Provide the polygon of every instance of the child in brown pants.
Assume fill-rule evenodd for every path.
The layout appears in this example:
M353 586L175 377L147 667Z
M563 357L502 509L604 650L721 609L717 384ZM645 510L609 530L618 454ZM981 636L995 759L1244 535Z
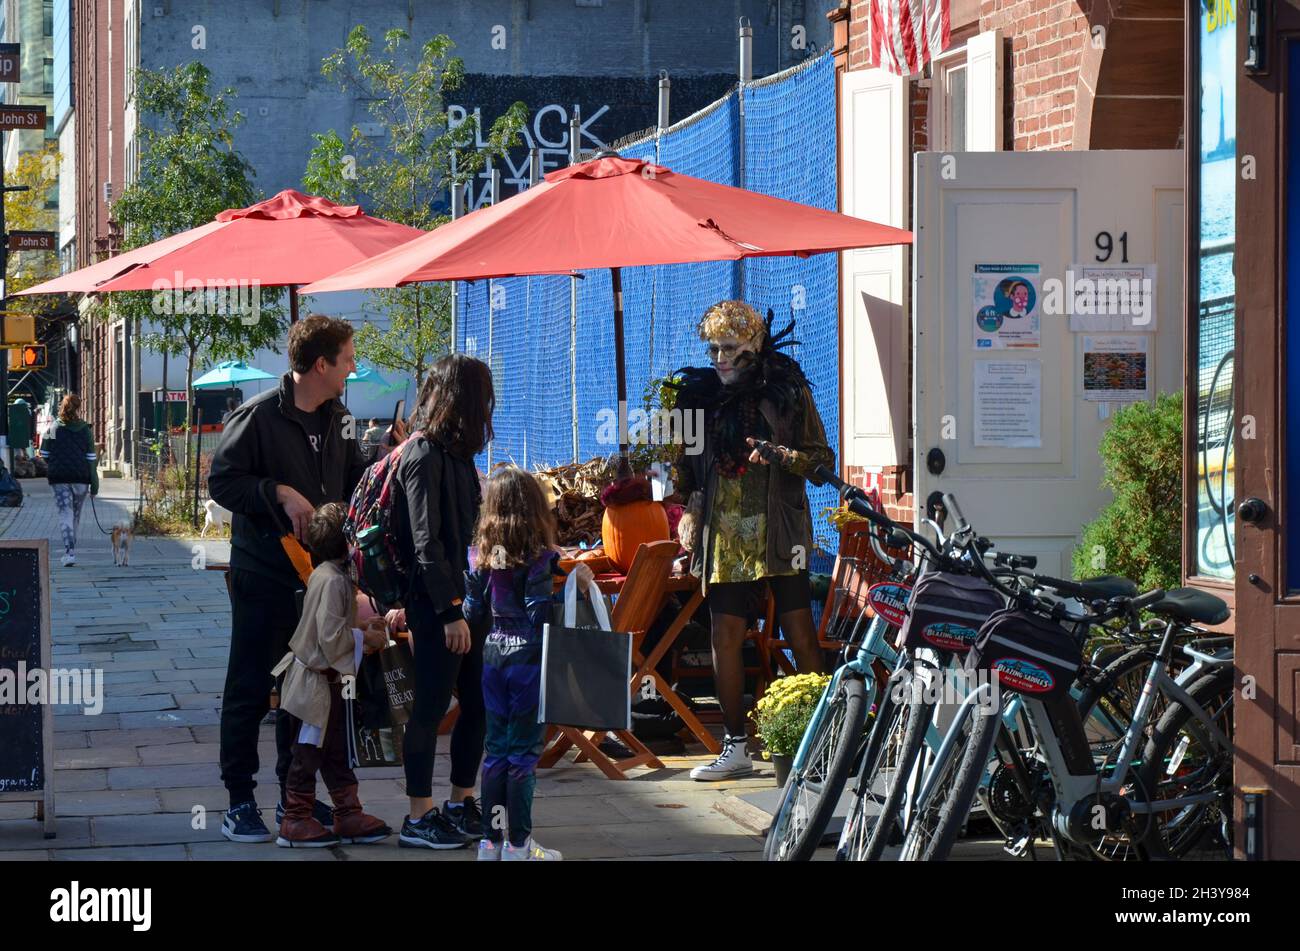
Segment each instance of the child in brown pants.
M363 812L358 796L358 782L349 764L343 702L343 676L355 677L362 649L375 650L387 644L388 634L384 618L371 618L363 632L355 627L355 591L345 566L347 547L342 528L346 512L340 504L328 503L315 510L307 530L307 541L315 567L308 581L301 618L285 655L272 672L285 674L280 699L281 714L291 716L292 760L286 780L285 811L276 844L285 847L325 847L343 843L376 843L392 833L384 821ZM332 833L313 817L317 772L324 780L335 808Z

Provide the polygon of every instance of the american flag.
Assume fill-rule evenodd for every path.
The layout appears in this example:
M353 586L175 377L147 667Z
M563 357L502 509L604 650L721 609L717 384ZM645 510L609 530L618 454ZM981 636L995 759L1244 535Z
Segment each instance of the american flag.
M950 0L870 0L869 27L869 57L872 64L897 75L907 76L919 73L928 62L946 49L950 42Z

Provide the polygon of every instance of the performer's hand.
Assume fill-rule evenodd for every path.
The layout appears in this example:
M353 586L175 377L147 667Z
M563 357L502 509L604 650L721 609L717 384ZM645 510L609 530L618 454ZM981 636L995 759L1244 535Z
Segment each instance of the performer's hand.
M747 437L746 442L752 449L749 458L750 462L765 464L770 464L771 460L764 455L758 448L758 440L752 437ZM789 450L784 447L774 445L769 443L769 454L776 456L775 461L785 464L788 460Z

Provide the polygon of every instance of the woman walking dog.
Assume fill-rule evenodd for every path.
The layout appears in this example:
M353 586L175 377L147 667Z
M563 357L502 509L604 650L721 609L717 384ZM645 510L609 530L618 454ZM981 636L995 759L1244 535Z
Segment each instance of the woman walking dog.
M81 401L77 395L69 393L61 401L57 423L41 443L40 453L47 463L47 480L53 492L60 522L61 536L65 550L61 563L65 568L76 564L76 542L81 512L88 494L97 495L99 487L96 463L97 459L91 426L79 417Z

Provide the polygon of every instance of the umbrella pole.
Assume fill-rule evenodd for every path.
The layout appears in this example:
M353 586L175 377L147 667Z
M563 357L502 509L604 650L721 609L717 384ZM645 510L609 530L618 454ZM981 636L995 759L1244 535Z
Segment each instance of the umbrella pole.
M621 269L614 266L611 270L614 308L614 326L616 369L616 386L618 406L619 455L618 476L623 479L631 474L629 455L629 446L627 410L626 373L624 343L623 297L621 279Z
M299 310L298 285L292 283L289 287L290 309L290 316L291 324L296 323L299 318Z

